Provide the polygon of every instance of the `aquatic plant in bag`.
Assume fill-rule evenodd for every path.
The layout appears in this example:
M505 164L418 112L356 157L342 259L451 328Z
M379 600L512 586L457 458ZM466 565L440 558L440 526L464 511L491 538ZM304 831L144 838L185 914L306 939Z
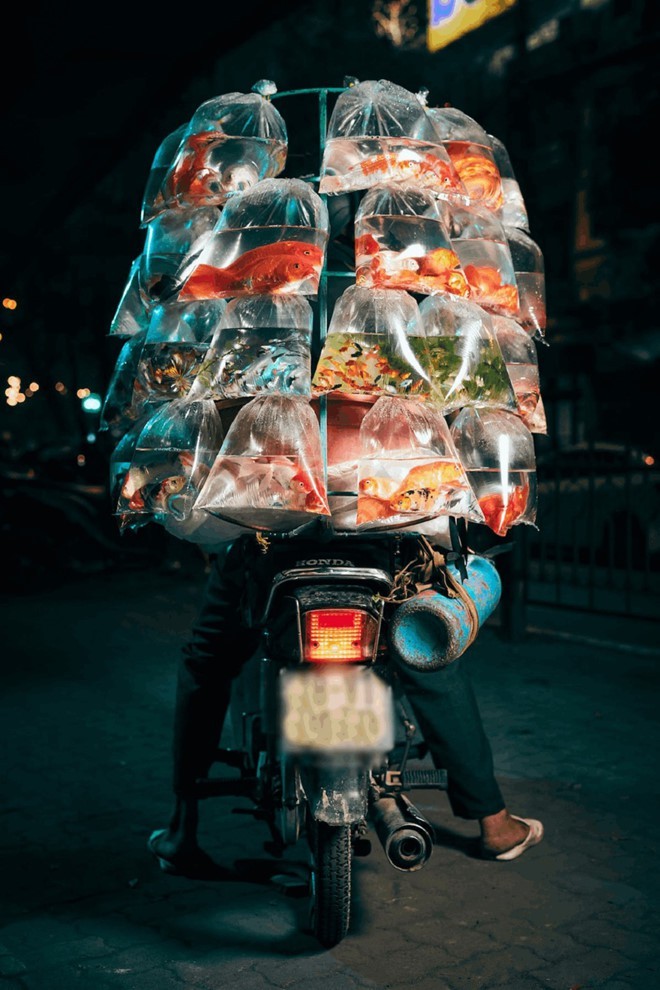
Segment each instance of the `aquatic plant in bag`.
M425 106L418 97L404 88L386 80L369 80L355 83L338 96L329 122L320 171L319 193L331 195L368 189L380 183L411 183L432 189L444 196L460 196L467 202L467 194L430 120Z
M197 206L221 206L231 196L249 189L265 178L277 176L285 168L288 140L285 121L275 106L258 92L231 92L204 101L194 112L162 182L160 197L166 208Z
M329 227L328 210L322 198L305 181L298 179L271 178L261 181L254 187L231 197L224 208L210 237L200 255L187 266L178 299L207 298L224 298L255 294L284 293L312 296L317 295L320 276L324 261Z
M222 427L218 411L212 401L189 401L184 398L167 403L148 418L137 438L129 467L121 485L116 505L116 512L121 530L139 527L148 522L162 523L169 514L179 520L185 520L190 514L199 492L206 479L222 442Z
M428 113L469 197L469 205L497 211L502 207L504 199L501 178L487 132L471 117L456 107L447 106L436 108L429 108Z
M335 303L327 335L313 375L312 388L315 396L332 392L376 396L385 394L424 395L430 392L429 380L415 353L415 342L423 333L418 306L414 298L404 290L372 289L350 284Z
M421 347L418 357L430 380L432 395L446 415L466 405L477 405L516 410L516 399L503 355L499 346L491 316L477 303L456 296L439 294L424 298L419 307L424 332L420 340Z
M190 396L222 401L252 397L262 394L285 394L311 396L311 341L314 315L309 301L303 296L254 295L230 300L216 330Z
M364 195L355 214L355 248L356 284L369 288L399 289L421 294L445 292L468 297L470 289L457 252L451 244L449 207L430 190L414 188L410 185L381 185L371 189Z
M253 398L239 410L227 433L209 476L197 500L196 507L250 529L283 532L296 529L318 516L330 516L325 484L323 458L319 422L307 398L288 395L266 395Z
M494 214L482 208L454 205L450 208L451 228L451 243L460 260L460 264L469 285L469 297L489 312L516 318L519 313L519 298L511 252L503 226Z
M531 433L547 434L547 424L540 394L540 382L537 351L535 343L518 322L505 317L493 316L492 321L495 332L515 394L518 413Z
M517 414L503 410L468 406L461 410L452 423L450 432L487 526L499 536L505 536L511 527L521 524L535 525L537 506L536 462L533 436Z
M360 455L358 465L357 523L359 527L376 528L408 524L415 520L424 521L439 515L463 516L481 521L481 516L445 420L439 409L423 401L382 395L363 418L360 429Z

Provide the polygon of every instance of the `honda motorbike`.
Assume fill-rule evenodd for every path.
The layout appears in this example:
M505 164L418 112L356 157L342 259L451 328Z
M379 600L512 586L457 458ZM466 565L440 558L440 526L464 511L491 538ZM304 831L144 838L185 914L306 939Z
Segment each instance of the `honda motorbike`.
M392 867L404 873L421 869L428 861L433 849L433 829L408 797L416 789L447 789L445 770L411 768L408 763L421 760L427 750L410 715L391 659L386 630L395 576L389 570L364 565L348 546L340 555L302 558L277 571L243 619L261 630L261 646L235 683L229 714L233 747L218 751L218 761L241 771L229 779L211 777L198 782L200 797L232 794L250 798L255 816L269 825L271 840L266 847L277 855L301 842L306 845L310 930L325 949L337 945L350 931L353 859L371 853L370 831L375 832Z

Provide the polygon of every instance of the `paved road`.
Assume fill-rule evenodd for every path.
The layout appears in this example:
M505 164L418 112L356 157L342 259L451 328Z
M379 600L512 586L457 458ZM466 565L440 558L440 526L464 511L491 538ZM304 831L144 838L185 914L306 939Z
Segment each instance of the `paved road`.
M516 646L503 643L495 626L487 626L468 653L506 802L514 813L540 817L547 827L544 843L513 863L491 863L475 858L475 824L453 820L444 794L421 795L418 805L436 827L437 843L428 865L416 874L401 874L389 866L376 839L370 856L355 863L356 900L351 933L336 949L323 952L305 930L305 903L280 879L302 867L303 849L278 864L265 854L266 826L232 810L247 804L227 797L204 803L200 839L213 855L232 870L231 879L218 884L163 876L145 851L146 837L169 816L170 724L177 653L195 613L202 580L201 565L168 574L158 571L97 575L47 593L0 601L4 659L0 700L2 747L0 989L8 990L201 990L295 988L302 990L505 990L646 990L660 985L658 807L660 654L604 647L591 635L578 642L536 632Z

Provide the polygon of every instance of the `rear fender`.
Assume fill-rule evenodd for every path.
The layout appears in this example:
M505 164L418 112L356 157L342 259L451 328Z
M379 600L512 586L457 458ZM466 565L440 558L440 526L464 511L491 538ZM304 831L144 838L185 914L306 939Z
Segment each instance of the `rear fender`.
M347 825L362 821L367 817L370 774L368 769L360 767L337 767L302 765L299 769L304 792L313 818L330 825Z

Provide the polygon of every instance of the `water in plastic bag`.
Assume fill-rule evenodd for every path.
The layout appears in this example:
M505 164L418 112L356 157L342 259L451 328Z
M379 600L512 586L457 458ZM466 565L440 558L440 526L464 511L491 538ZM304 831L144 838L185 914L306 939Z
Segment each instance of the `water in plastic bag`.
M186 133L188 125L182 124L164 138L155 153L147 179L143 195L140 218L141 226L148 224L153 218L166 209L170 208L172 204L167 202L163 193L163 183Z
M137 369L146 337L147 331L143 330L126 340L119 351L102 405L99 422L99 431L106 431L117 440L143 415L143 396L137 378Z
M155 217L146 227L145 243L141 257L139 274L141 290L147 298L159 301L165 301L175 296L184 276L179 271L193 261L199 253L214 228L219 215L217 208L211 207L167 210Z
M189 268L178 297L182 300L197 298L224 298L255 294L284 293L312 296L317 295L320 276L324 261L329 228L327 207L319 195L302 179L264 179L248 192L236 194L227 202L211 236L200 255Z
M461 410L452 423L450 432L487 526L499 536L504 537L512 526L522 524L535 525L537 506L536 462L533 436L517 414L497 409L480 408L468 406Z
M196 507L251 529L281 532L294 530L320 516L330 516L325 483L319 422L307 398L294 396L269 395L256 397L240 408L226 436L207 481L199 495Z
M418 400L384 396L379 398L363 418L360 430L360 456L358 467L357 525L361 527L376 528L408 524L415 520L423 521L439 515L463 516L481 521L481 516L443 415L438 409Z
M419 306L424 332L419 360L425 369L430 380L432 393L445 415L468 405L487 406L515 411L517 407L515 394L495 330L492 317L479 304L455 296L438 294L423 299Z
M339 95L330 118L320 172L319 193L332 195L368 189L380 183L412 183L417 186L429 188L444 196L458 196L467 202L467 195L446 151L439 140L425 107L418 97L402 87L385 80L370 80L354 84Z
M153 302L141 291L140 276L141 256L132 261L129 276L110 324L109 336L127 338L147 330L151 317Z
M121 530L143 525L147 522L162 522L167 515L182 520L189 516L199 492L207 477L222 441L222 428L220 418L213 402L190 402L183 399L174 401L159 409L147 420L136 441L130 465L122 482L117 500L116 511Z
M495 160L501 176L503 196L503 201L498 213L498 218L502 224L524 230L529 232L529 219L527 210L520 186L513 169L507 149L501 140L490 133L488 136Z
M470 289L457 252L451 244L448 205L429 191L408 186L382 185L369 190L364 196L355 214L355 246L356 284L369 288L399 289L421 294L445 292L463 296L469 295Z
M544 257L540 248L525 231L505 225L504 229L510 249L519 296L519 314L516 319L530 335L543 338L547 323Z
M274 104L256 92L248 93L233 92L204 101L193 115L162 184L162 198L167 206L221 206L230 196L247 190L263 179L278 175L285 167L288 142L285 122Z
M480 207L493 211L501 210L504 200L501 176L493 152L487 132L472 118L457 108L451 107L430 108L428 112L437 130L441 140L469 196L469 205Z
M451 243L459 258L462 269L469 285L469 297L489 312L516 318L519 313L519 297L511 253L504 228L494 214L481 208L458 206L451 206Z
M283 394L311 396L311 341L314 313L306 297L265 295L240 297L230 301L215 333L192 395L220 401L253 397L262 394Z
M415 345L423 334L418 305L413 297L403 290L373 289L351 284L335 303L327 333L312 381L314 395L340 392L348 394L377 396L382 394L427 395L431 389L429 379L415 352Z
M540 394L540 381L536 343L517 322L509 318L494 316L492 320L495 332L515 394L518 412L530 432L547 434L547 424Z

